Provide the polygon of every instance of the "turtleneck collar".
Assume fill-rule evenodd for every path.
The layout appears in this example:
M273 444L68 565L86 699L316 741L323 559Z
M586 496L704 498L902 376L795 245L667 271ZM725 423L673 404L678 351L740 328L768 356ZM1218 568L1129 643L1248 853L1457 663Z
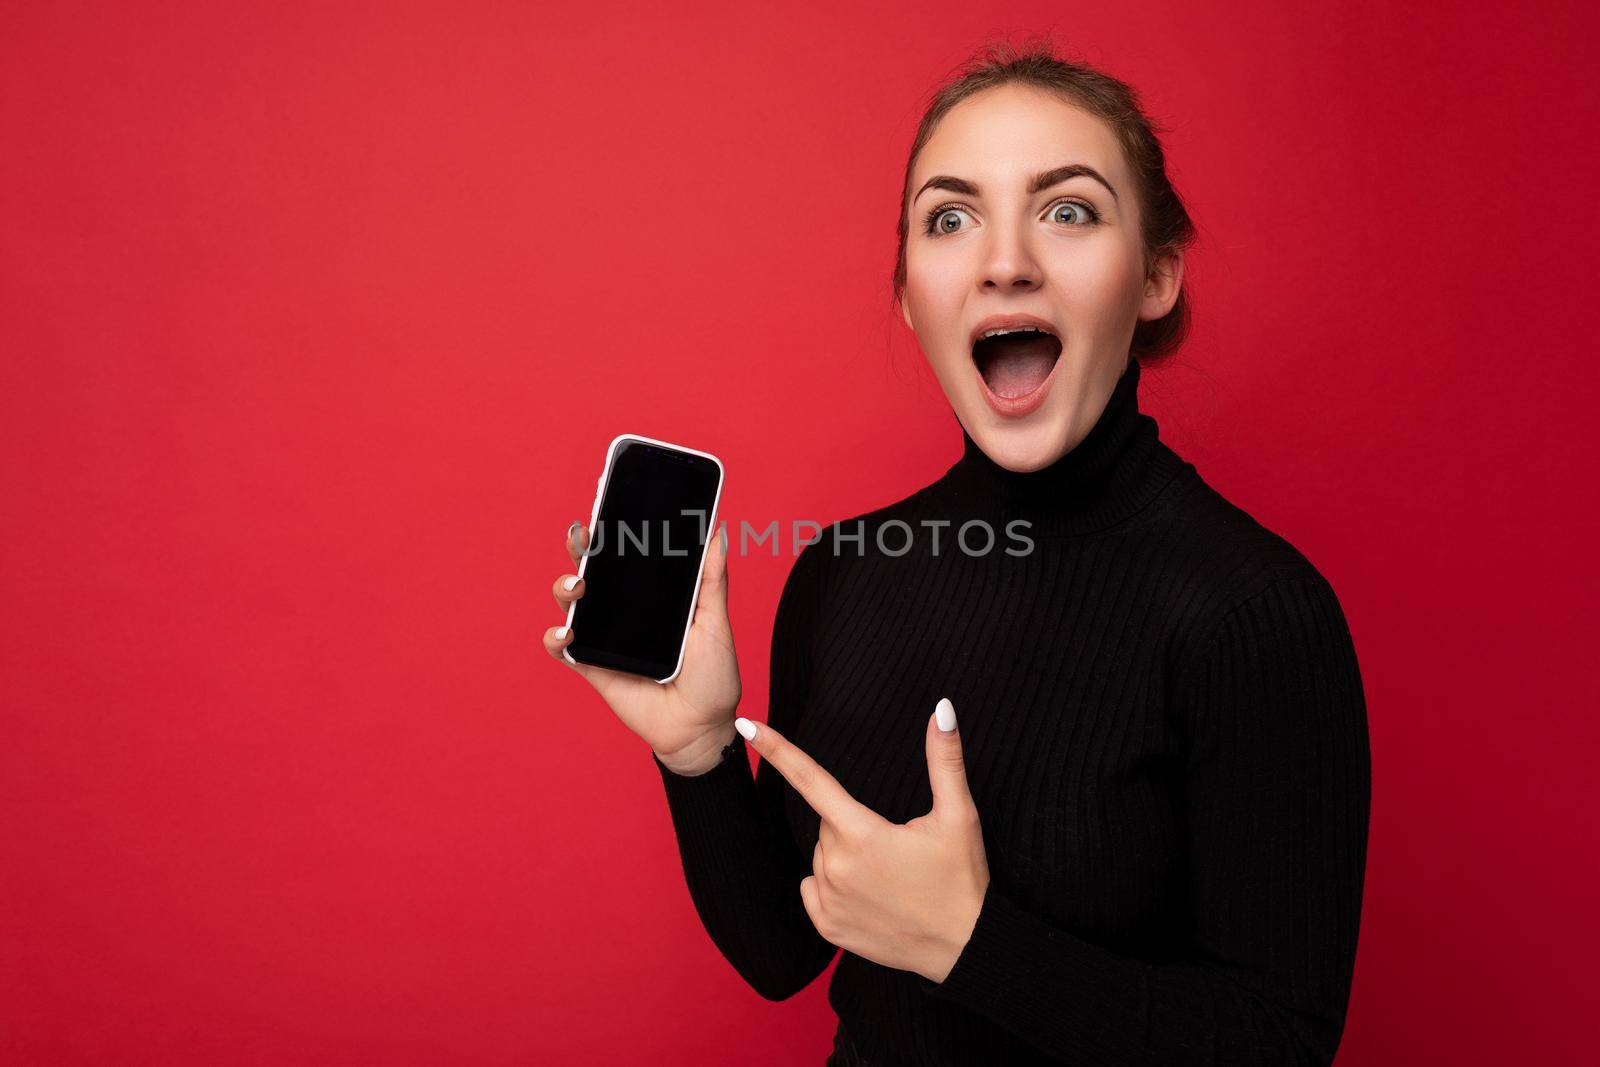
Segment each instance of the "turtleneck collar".
M1159 442L1156 420L1138 409L1139 361L1131 357L1096 422L1081 441L1048 467L1026 472L1010 471L989 457L962 426L963 455L940 481L946 490L945 500L963 519L980 518L1002 523L1021 518L1030 522L1030 533L1042 535L1088 532L1111 525L1148 504L1184 462Z

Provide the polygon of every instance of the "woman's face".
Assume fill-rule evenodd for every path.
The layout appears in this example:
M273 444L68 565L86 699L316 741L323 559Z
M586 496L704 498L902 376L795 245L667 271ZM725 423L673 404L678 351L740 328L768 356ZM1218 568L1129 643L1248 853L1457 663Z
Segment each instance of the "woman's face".
M1159 259L1148 278L1143 264L1137 192L1113 131L1098 119L1045 91L1009 84L971 97L947 113L915 162L911 183L903 313L962 425L987 455L1005 468L1023 472L1047 466L1079 443L1095 423L1126 364L1136 321L1161 317L1174 305L1182 279L1181 254ZM1025 320L1054 334L975 343L986 329Z

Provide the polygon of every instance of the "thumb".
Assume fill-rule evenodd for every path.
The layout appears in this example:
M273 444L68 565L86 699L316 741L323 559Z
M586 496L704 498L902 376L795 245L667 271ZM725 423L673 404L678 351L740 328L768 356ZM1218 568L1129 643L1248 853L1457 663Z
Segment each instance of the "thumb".
M969 789L963 751L952 702L947 698L941 698L930 721L927 734L927 756L934 813L975 814L976 806Z
M701 610L707 610L724 619L727 615L727 535L725 527L720 525L713 534L708 545L696 611L697 617Z

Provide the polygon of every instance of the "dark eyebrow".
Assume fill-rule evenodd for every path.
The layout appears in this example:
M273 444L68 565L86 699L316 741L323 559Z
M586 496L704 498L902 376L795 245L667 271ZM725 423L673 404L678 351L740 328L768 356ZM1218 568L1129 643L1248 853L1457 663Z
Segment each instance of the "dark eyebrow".
M1028 194L1035 194L1074 177L1085 176L1099 182L1109 191L1115 200L1119 201L1118 194L1110 182L1091 166L1079 162L1060 166L1033 176L1028 186ZM933 188L943 189L963 195L977 197L981 195L979 188L975 183L949 175L935 175L924 184L913 198L913 203L926 191Z

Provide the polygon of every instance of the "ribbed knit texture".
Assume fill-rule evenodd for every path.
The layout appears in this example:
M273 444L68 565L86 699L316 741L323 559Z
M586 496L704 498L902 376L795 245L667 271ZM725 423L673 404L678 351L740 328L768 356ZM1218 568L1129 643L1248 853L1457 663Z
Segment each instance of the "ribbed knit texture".
M1357 940L1370 805L1370 761L1364 696L1350 632L1331 586L1298 550L1219 495L1159 439L1155 421L1138 409L1139 364L1131 360L1089 435L1052 467L1022 474L997 466L963 430L963 456L942 478L900 502L835 524L796 558L776 609L767 718L879 815L903 823L931 809L924 731L937 699L948 695L957 710L970 786L979 809L992 880L973 934L943 984L844 952L827 992L840 1024L830 1065L1157 1064L1328 1064L1343 1031ZM752 776L746 744L737 737L715 769L694 777L660 769L691 897L714 944L760 996L783 1000L815 980L838 951L813 928L798 894L817 840L818 817L764 761ZM954 539L969 519L984 519L996 532L995 550L970 555ZM929 523L947 519L935 553ZM985 539L972 527L966 545L978 553ZM1006 532L1014 519L1033 550Z

